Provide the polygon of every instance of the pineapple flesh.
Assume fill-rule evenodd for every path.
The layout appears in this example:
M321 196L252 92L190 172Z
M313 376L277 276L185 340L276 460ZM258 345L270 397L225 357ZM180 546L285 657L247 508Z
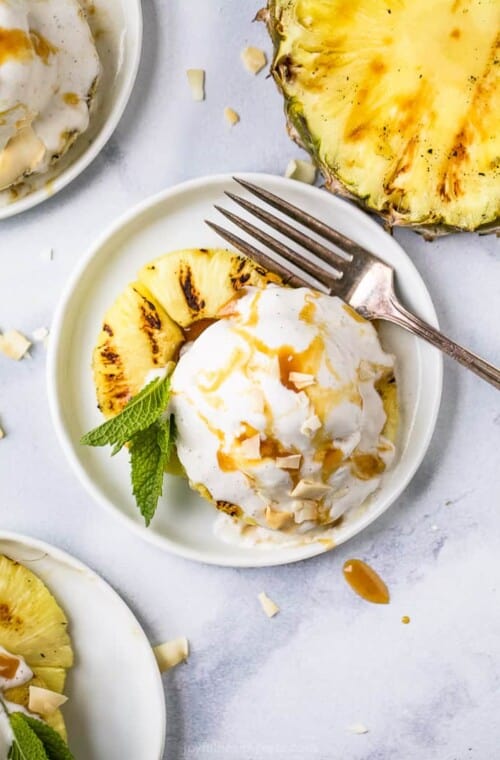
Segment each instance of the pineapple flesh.
M246 285L264 286L270 282L280 283L280 279L242 255L222 249L189 249L169 253L149 263L140 271L136 282L126 287L106 314L93 356L93 369L99 407L105 416L110 417L120 412L129 400L141 390L150 371L165 367L171 360L175 361L192 325L197 322L215 319L220 308Z
M22 656L35 675L33 679L24 685L7 690L4 695L8 701L27 707L29 699L29 685L39 686L59 693L63 692L67 669L73 665L73 651L67 629L68 624L66 616L53 596L42 581L29 569L5 556L0 554L0 645L13 655ZM66 730L61 712L57 711L42 718L50 725L66 740Z
M390 225L400 224L437 232L494 228L500 216L500 4L494 0L383 0L271 0L263 14L276 45L272 73L285 98L290 132L311 154L324 174L328 188L351 198L384 216Z

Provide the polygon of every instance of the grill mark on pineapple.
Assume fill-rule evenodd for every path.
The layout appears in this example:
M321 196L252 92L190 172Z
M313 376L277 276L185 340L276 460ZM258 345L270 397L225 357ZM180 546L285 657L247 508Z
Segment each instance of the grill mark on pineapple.
M4 602L5 603L0 603L0 623L3 627L11 629L18 630L23 627L23 620L18 616L14 614L9 604Z
M451 202L463 194L461 182L465 175L464 164L471 161L467 144L474 144L474 130L483 132L483 137L486 137L482 125L489 113L493 93L497 85L498 74L497 76L498 56L500 45L500 34L498 34L493 43L484 71L474 84L474 94L450 149L449 155L445 157L438 175L437 191L444 202Z
M114 333L110 325L106 323L104 324L103 325L103 331L107 333L110 337L112 337Z
M120 356L109 343L105 343L103 347L99 349L99 352L102 360L105 365L111 365L109 364L117 365L121 365L121 360Z
M240 518L243 514L243 510L238 506L229 502L220 500L216 502L216 506L218 510L232 517Z
M197 289L194 282L193 273L190 266L188 265L182 266L179 276L179 282L185 297L186 302L191 311L197 313L203 310L206 304L200 293Z

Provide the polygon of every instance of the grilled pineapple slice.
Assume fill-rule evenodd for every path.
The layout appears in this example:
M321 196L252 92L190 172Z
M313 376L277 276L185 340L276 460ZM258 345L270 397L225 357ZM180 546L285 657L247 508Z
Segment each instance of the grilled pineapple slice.
M29 699L29 685L35 685L62 693L65 681L66 671L73 663L73 653L68 633L66 616L50 592L41 580L27 568L0 554L0 645L14 655L22 656L33 671L34 677L28 684L5 691L6 699L26 707ZM66 732L61 712L57 711L51 715L42 717L66 740Z
M270 282L280 283L279 278L240 254L220 249L188 249L167 254L148 264L140 271L137 282L128 285L106 314L93 357L93 369L99 407L105 416L110 417L120 412L129 399L140 391L150 370L165 367L169 361L176 360L180 348L186 339L185 331L196 321L215 318L219 309L246 285L264 286Z
M54 689L45 681L36 675L32 680L21 686L10 689L4 692L5 699L10 702L17 704L27 709L29 706L29 687L32 686L48 689L62 693L62 690ZM66 743L67 741L67 732L63 716L60 709L48 715L41 714L41 716L46 723L59 733Z
M68 633L66 616L42 581L27 568L2 555L0 559L0 645L13 654L22 656L31 669L39 667L68 668L73 664L73 653Z
M324 174L328 188L353 199L384 216L389 225L400 224L437 232L494 228L500 217L500 65L500 5L494 0L385 0L269 0L267 11L262 12L276 45L272 73L284 96L291 135L310 152Z
M268 272L245 256L222 249L192 249L178 251L161 257L145 266L139 274L139 279L158 300L173 320L183 328L189 327L194 321L215 318L220 308L232 298L236 292L246 285L262 287L271 282L281 282L277 276Z
M183 333L168 315L158 301L140 281L127 286L106 314L94 353L93 367L99 407L105 416L109 417L117 414L142 387L149 370L164 367L175 354L183 341Z

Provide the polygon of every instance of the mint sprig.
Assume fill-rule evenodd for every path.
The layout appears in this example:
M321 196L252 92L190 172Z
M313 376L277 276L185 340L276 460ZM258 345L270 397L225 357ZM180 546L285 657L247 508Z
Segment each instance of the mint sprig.
M170 397L170 378L155 379L130 400L121 412L111 419L82 437L80 441L82 445L100 446L113 445L111 455L115 454L128 442L130 451L131 475L133 493L138 507L148 527L156 511L158 500L162 494L164 471L173 451L176 431L173 415L166 420L162 416L168 405Z
M170 416L167 420L161 419L157 420L148 428L135 434L130 442L131 477L134 497L148 527L156 510L158 501L163 491L163 481L165 467L171 456L174 442L175 430L174 417Z
M130 400L119 414L83 436L80 441L82 445L98 446L113 445L112 455L116 454L136 433L146 430L154 423L167 406L170 394L170 377L155 379Z
M73 756L68 747L59 734L49 725L41 721L24 714L20 714L22 718L37 737L42 743L48 760L74 760Z

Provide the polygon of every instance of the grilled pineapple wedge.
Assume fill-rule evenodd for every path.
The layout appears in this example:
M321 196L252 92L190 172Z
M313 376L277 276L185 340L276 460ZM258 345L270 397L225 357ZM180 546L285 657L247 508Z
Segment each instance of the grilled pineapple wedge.
M45 585L32 571L3 555L0 555L0 645L13 655L22 656L35 675L27 684L5 691L6 699L26 707L29 699L29 685L35 685L62 693L65 681L66 671L73 663L73 653L70 639L67 630L67 618L57 602ZM66 741L66 733L62 714L58 711L48 716L42 716Z
M202 326L202 320L216 320L219 309L226 303L245 285L264 286L270 282L280 283L280 279L242 255L223 249L187 249L166 254L149 263L140 271L136 282L126 287L106 314L93 356L93 369L99 407L106 417L112 417L122 410L129 399L141 390L150 371L164 367L171 361L176 361L181 345L195 334L189 334L195 322Z
M384 216L389 225L410 225L432 234L456 230L492 229L498 226L500 214L500 3L475 0L397 0L271 0L263 13L276 47L271 71L285 98L290 131L293 137L310 152L324 175L327 187Z

